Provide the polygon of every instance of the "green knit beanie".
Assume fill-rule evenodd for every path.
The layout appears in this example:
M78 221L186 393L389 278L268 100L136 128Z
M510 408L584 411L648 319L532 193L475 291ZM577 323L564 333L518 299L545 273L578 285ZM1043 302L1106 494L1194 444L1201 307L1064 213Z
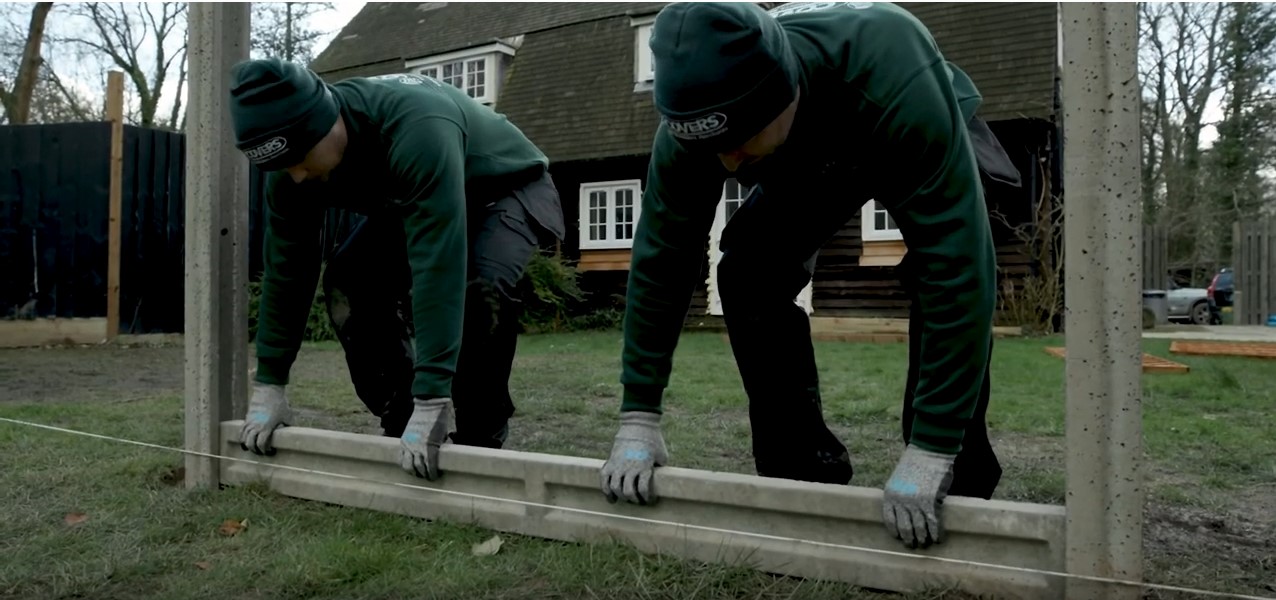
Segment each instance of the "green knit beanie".
M798 67L785 33L775 19L755 3L718 3L684 2L669 5L659 13L654 23L649 44L654 62L654 102L672 134L686 146L715 151L724 151L737 147L758 133L780 114L795 99Z
M266 171L283 169L301 163L306 155L331 129L339 114L338 106L327 86L317 75L301 66L274 58L242 61L231 68L230 111L236 138L236 146L259 168Z

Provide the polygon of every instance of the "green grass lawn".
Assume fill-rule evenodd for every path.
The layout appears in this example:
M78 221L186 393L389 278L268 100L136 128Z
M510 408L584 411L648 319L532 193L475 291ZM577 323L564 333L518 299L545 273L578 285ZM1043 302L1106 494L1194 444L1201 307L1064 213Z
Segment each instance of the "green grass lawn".
M894 596L734 568L646 556L620 546L575 545L501 534L504 544L495 556L473 556L470 548L494 535L486 530L289 499L255 487L189 493L173 482L178 454L0 423L0 505L6 508L6 531L0 538L0 598L392 598L882 598ZM1191 365L1191 374L1145 374L1143 404L1148 498L1145 540L1148 581L1269 596L1276 590L1276 371L1263 360L1170 356L1167 341L1147 341L1146 351ZM101 347L0 351L0 415L159 444L182 445L182 349ZM619 335L615 332L528 336L521 343L513 388L518 409L508 448L605 459L617 424ZM1005 472L998 498L1049 503L1063 503L1064 363L1041 349L1064 341L999 339L995 350L990 425ZM673 465L751 474L746 401L732 357L721 333L687 333L678 349L664 423ZM880 487L901 450L899 413L906 363L905 344L817 343L827 420L852 451L857 485ZM290 395L306 426L376 433L377 425L353 393L339 346L318 343L302 350ZM216 531L225 519L248 519L248 529L231 538ZM84 514L82 523L67 525L69 514Z

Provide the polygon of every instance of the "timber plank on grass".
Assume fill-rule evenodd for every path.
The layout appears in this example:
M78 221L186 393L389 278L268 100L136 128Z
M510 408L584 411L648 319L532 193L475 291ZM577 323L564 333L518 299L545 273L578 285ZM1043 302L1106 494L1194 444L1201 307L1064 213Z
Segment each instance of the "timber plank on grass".
M91 318L51 318L0 320L0 348L16 348L67 345L99 344L107 339L107 325L105 316Z
M1276 357L1276 343L1250 342L1251 343L1233 342L1193 341L1176 340L1171 343L1170 352L1177 354L1205 356L1225 356L1266 358L1271 359Z
M1142 368L1143 372L1189 373L1190 368L1186 365L1146 353L1143 353ZM1066 349L1062 347L1045 347L1046 352L1060 358L1066 358Z
M811 316L810 323L812 339L822 341L864 342L887 343L908 341L909 320L905 318L841 317L825 317ZM1022 336L1021 327L993 327L994 336L998 338Z

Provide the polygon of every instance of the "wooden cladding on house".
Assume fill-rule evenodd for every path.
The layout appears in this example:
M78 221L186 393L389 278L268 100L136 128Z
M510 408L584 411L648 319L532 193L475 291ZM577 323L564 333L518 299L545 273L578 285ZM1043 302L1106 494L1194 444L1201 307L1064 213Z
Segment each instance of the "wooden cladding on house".
M860 261L860 266L880 266L885 267L898 265L908 250L903 240L891 240L889 241L864 241Z
M578 269L582 271L629 270L631 255L631 249L607 249L605 250L581 250Z

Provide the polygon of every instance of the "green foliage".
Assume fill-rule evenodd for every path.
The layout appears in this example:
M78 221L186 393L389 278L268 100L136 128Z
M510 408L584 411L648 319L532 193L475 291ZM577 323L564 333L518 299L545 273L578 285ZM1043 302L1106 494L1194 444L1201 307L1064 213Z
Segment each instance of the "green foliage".
M613 307L591 308L587 304L588 294L581 289L579 281L580 273L576 267L561 257L537 253L530 262L526 270L525 288L531 288L525 299L526 304L522 322L524 329L529 332L558 332L618 328L623 313Z

